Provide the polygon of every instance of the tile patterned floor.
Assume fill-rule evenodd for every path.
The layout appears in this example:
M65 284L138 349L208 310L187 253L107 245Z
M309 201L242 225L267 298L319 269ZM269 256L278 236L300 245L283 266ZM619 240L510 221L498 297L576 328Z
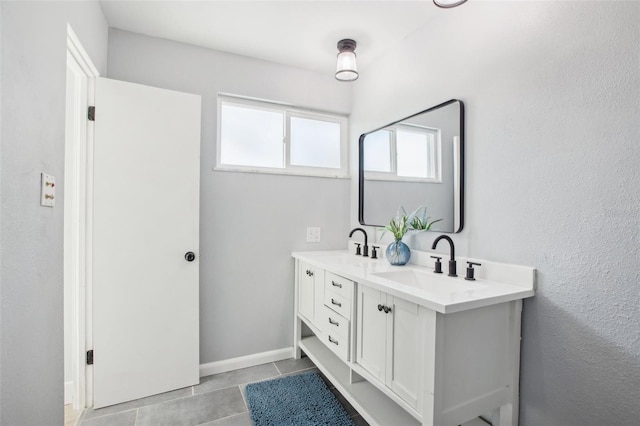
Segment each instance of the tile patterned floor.
M197 426L252 426L248 411L244 392L247 384L309 371L319 371L307 357L299 360L290 359L201 378L200 384L198 385L113 406L94 410L89 408L83 412L78 422L79 426ZM366 422L326 379L325 381L338 398L357 426L369 426Z

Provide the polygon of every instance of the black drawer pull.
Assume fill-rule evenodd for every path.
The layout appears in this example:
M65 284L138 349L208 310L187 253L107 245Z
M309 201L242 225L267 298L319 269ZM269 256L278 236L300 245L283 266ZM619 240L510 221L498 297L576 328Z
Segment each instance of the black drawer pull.
M342 288L342 284L340 283L336 283L335 281L331 281L332 286L339 287L337 288Z
M381 304L378 304L377 309L381 312L384 308L385 307Z
M339 345L339 342L336 340L332 339L332 338L329 334L328 338L329 342L330 342L336 345Z
M332 319L330 316L328 319L330 324L332 325L339 326L339 322L332 320Z
M337 306L340 307L343 305L341 303L336 301L332 298L331 301L332 304Z

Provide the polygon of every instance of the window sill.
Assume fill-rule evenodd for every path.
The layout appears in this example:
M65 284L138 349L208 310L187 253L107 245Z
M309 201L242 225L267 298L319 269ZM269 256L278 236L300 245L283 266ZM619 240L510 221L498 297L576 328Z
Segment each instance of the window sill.
M340 172L326 171L318 172L294 170L284 170L241 167L237 167L229 165L225 165L223 166L216 166L212 168L213 171L261 174L281 175L288 176L313 177L325 178L344 179L350 179L349 174L343 174Z

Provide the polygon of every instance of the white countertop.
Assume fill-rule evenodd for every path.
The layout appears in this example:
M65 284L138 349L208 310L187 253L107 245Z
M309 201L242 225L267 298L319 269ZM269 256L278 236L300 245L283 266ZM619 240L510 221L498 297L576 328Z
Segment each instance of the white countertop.
M357 256L345 250L339 251L316 251L291 253L293 257L354 281L418 304L442 313L451 313L531 297L535 295L535 269L527 267L483 261L487 271L498 277L500 281L490 279L489 273L480 273L475 281L464 280L466 264L458 260L458 277L447 277L447 258L442 258L444 274L435 274L432 268L410 264L403 266L391 266L386 259L372 259L368 257Z

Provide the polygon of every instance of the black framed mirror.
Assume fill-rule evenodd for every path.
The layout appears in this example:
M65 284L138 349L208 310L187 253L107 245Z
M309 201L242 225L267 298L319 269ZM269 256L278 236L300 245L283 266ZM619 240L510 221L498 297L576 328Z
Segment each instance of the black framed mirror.
M429 230L437 232L456 233L462 230L464 223L464 104L461 100L453 99L364 134L359 137L359 221L362 225L377 226L386 226L401 206L409 214L423 206L430 221L436 221Z

